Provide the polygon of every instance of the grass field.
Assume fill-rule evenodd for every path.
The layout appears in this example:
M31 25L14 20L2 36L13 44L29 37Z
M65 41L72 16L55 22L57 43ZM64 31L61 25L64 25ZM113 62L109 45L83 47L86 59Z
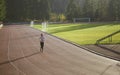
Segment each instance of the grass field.
M83 24L52 24L48 25L47 30L47 32L53 35L57 36L66 40L74 42L81 45L91 44L95 44L97 42L95 41L105 36L114 32L118 30L120 30L120 24L116 24L104 23L89 23L91 24L85 23L81 23ZM40 29L41 30L42 29L41 26L42 25L34 25L34 28ZM119 39L118 36L117 39Z

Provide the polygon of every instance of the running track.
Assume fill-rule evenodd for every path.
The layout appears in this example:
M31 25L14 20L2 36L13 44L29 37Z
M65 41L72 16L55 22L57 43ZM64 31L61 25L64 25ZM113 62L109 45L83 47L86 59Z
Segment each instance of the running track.
M40 31L27 26L14 25L10 25L8 26L4 26L4 27L0 29L0 75L120 75L120 66L118 65L116 65L120 62L110 59L94 54L83 49L75 46L69 43L63 41L55 37L45 34L46 40L45 44L44 53L40 53L39 50L40 48L39 43Z

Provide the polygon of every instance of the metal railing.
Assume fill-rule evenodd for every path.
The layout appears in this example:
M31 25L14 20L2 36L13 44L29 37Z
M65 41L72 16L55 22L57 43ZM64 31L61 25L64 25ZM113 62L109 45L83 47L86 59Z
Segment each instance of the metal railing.
M102 44L120 44L120 30L119 30L115 32L106 36L102 38L97 40L96 43L97 45Z
M120 30L119 30L115 32L100 39L96 41L96 45L100 47L115 53L119 55L120 55L120 44L119 46L120 42Z

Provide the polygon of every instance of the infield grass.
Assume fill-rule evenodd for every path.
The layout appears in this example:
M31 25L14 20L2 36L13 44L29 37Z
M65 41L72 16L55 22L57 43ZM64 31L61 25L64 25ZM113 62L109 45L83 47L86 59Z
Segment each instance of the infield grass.
M80 24L49 24L47 28L47 32L51 34L61 38L69 41L74 42L81 45L91 44L95 44L96 43L96 39L97 40L114 32L118 30L120 30L120 24L116 23L82 23ZM41 25L34 25L34 29L35 28L42 30ZM116 40L118 39L119 41L120 36L113 39L117 39Z

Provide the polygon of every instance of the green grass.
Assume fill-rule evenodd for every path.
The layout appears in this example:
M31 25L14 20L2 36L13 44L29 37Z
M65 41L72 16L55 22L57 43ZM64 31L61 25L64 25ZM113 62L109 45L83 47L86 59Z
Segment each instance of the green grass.
M66 40L74 42L81 45L90 44L94 44L96 43L96 39L97 40L116 31L120 29L120 24L113 24L101 23L97 23L93 24L92 22L91 24L85 23L87 24L83 23L85 24L54 24L48 25L47 32L53 35L57 36ZM41 25L36 25L33 27L41 30ZM117 39L119 39L118 36Z

